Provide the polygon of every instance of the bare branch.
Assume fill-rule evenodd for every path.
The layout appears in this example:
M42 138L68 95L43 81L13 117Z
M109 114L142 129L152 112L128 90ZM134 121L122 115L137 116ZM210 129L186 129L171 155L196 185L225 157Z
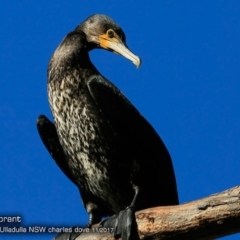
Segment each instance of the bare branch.
M166 239L177 240L181 239L190 240L194 239L197 240L209 240L239 232L240 232L240 186L238 186L233 188L206 198L183 204L177 206L161 207L152 208L143 210L136 213L136 217L138 225L139 234L141 239L155 239L168 240ZM113 240L114 238L108 233L98 234L100 233L82 233L76 240ZM96 224L94 227L98 227Z

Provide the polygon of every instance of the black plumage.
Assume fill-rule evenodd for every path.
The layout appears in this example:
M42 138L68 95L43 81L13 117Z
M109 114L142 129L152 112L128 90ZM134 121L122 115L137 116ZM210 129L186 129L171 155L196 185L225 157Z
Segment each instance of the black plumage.
M120 54L132 61L135 65L140 66L140 59L127 49L125 41L125 34L113 20L106 16L97 14L90 17L65 37L52 56L48 69L48 96L54 119L54 125L44 115L38 118L38 130L45 145L59 166L66 175L79 189L86 209L90 216L89 225L98 222L102 217L117 213L129 206L134 197L136 188L140 190L135 210L164 205L173 205L178 204L178 197L174 172L170 156L163 142L153 128L120 91L109 81L102 76L90 61L88 52L95 48L103 48Z

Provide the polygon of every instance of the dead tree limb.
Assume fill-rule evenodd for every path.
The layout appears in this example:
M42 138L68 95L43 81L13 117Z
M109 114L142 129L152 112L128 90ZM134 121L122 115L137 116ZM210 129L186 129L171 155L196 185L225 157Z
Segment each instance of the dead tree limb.
M140 238L146 240L155 239L168 240L166 239L177 240L181 239L190 240L194 239L197 240L207 240L214 239L235 233L240 232L240 186L238 186L217 194L212 195L206 198L183 204L177 206L165 207L157 207L143 210L136 213L136 217L138 225L138 229ZM113 240L114 238L108 233L82 233L76 240ZM100 229L100 231L104 231L104 229ZM98 227L96 224L94 227Z

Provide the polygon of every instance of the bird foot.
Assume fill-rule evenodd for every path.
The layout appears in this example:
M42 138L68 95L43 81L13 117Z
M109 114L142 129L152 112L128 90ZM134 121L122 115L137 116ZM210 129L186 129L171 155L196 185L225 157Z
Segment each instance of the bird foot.
M105 228L113 228L113 230L112 235L117 239L121 238L123 240L138 240L139 238L137 230L137 226L134 207L131 207L131 204L129 207L115 215L112 216L100 222L100 225Z

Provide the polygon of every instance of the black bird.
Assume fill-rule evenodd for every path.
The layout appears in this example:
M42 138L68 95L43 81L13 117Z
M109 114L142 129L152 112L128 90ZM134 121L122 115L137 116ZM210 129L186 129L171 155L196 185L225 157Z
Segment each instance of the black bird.
M110 18L104 15L97 14L91 16L79 25L63 39L51 58L48 69L48 97L54 120L54 125L43 115L39 116L37 123L38 130L44 144L66 176L78 187L85 207L89 215L89 226L100 221L103 216L109 216L127 208L132 210L131 214L127 209L124 215L129 216L136 210L162 205L178 205L178 196L174 172L170 156L163 142L151 125L147 121L120 91L117 87L101 75L90 61L88 52L96 48L103 48L121 55L133 62L138 67L141 60L127 48L125 35L122 29ZM127 237L120 231L123 239L136 239L127 231ZM120 225L126 225L125 220L118 220ZM104 224L108 225L107 220Z

